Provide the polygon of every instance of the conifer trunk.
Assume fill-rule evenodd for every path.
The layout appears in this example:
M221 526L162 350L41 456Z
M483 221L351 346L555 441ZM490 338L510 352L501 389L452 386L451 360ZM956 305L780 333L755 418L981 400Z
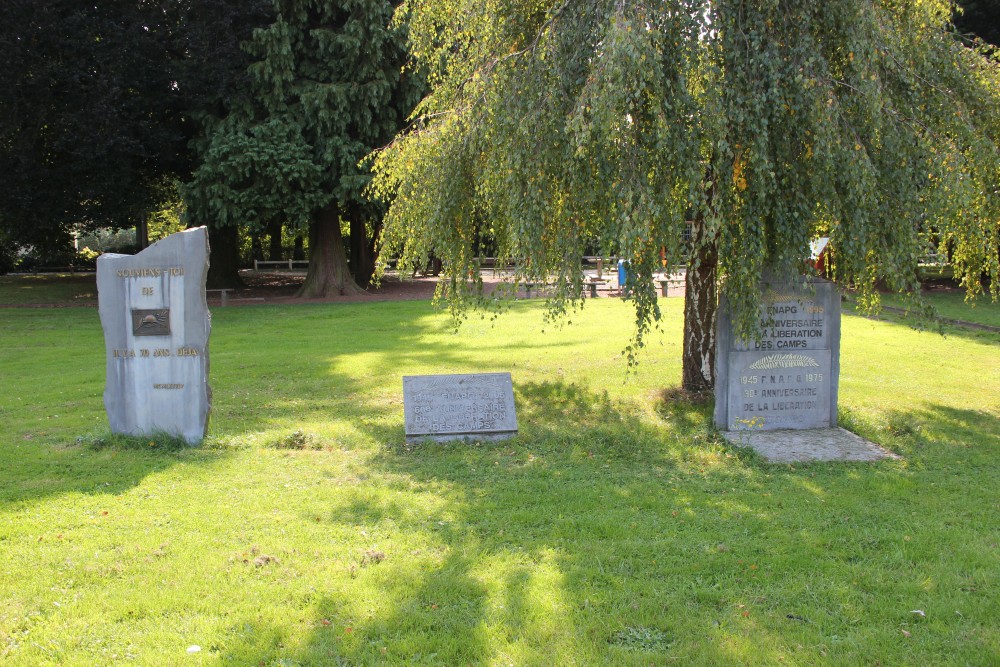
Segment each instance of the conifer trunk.
M349 272L341 229L339 212L336 204L331 204L317 212L310 226L310 255L308 272L304 283L297 296L304 298L323 298L336 295L345 296L365 293L353 280Z
M716 343L716 328L718 301L717 286L717 273L718 251L714 239L708 239L704 221L700 217L693 222L692 251L686 274L685 289L682 386L687 391L700 392L713 390L715 385Z
M268 228L269 240L269 251L268 256L270 261L277 261L282 259L283 250L282 245L282 229L283 225L281 221L277 220L269 224Z
M362 288L367 288L375 271L374 239L369 240L367 230L367 217L362 206L356 205L349 207L348 213L350 226L350 259L349 263L351 272L357 284Z
M239 229L234 225L219 227L209 225L209 232L210 261L206 287L210 289L238 289L246 286L239 274Z

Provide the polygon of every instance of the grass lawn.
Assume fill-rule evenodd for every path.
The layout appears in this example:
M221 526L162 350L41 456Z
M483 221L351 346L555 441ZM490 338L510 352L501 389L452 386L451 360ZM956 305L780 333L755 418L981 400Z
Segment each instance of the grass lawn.
M1000 660L1000 335L948 328L946 336L848 315L843 319L841 423L903 455L901 460L867 464L770 465L721 441L711 429L711 405L692 404L671 390L680 382L680 299L664 299L666 320L643 354L639 370L627 375L621 352L633 327L629 306L611 298L592 301L562 329L544 324L540 302L519 303L493 324L474 315L456 334L447 317L418 302L215 308L210 361L214 403L209 439L201 448L177 450L160 441L117 441L109 437L102 402L104 371L102 334L96 308L0 309L0 531L0 663L14 665L371 665L394 664L461 665L857 665L997 664ZM499 444L403 445L402 374L511 371L521 435Z
M91 273L66 274L10 275L0 275L0 305L14 305L44 303L59 305L66 305L84 302L97 303L96 273Z
M965 302L965 291L956 289L954 290L939 290L924 292L929 302L934 306L940 317L952 320L962 320L996 327L1000 327L1000 303L991 301L989 294L980 295L971 303ZM884 305L897 308L907 308L908 304L895 295L883 295L882 300Z

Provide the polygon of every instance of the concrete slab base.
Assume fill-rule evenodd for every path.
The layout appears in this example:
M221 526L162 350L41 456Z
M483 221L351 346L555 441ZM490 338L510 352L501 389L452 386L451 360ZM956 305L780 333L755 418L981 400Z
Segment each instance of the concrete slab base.
M739 446L749 446L763 456L770 463L785 463L821 461L877 461L885 458L898 459L899 456L840 427L820 429L756 431L723 431L724 438Z

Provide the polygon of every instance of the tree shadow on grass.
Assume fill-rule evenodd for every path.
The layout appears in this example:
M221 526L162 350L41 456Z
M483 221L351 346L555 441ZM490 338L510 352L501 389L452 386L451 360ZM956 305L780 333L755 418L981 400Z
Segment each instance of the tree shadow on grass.
M237 313L232 321L216 324L217 330L227 326L228 347L213 349L213 388L216 394L213 434L226 439L239 438L240 433L267 431L277 424L319 421L347 431L358 431L379 442L402 442L402 377L413 369L435 369L431 372L468 372L470 366L480 372L503 368L503 351L500 347L492 359L467 340L455 345L447 335L453 325L445 318L435 314L426 303L401 303L388 310L367 304L301 306L292 326L284 323L281 306L267 311L268 325L245 323L248 313ZM387 395L371 377L397 377L398 391ZM540 354L555 343L518 344L520 349Z
M141 484L146 477L166 470L181 462L200 465L211 465L228 456L225 451L194 452L167 447L155 436L142 439L148 446L96 445L88 439L69 447L40 447L32 445L18 444L0 449L0 480L0 511L40 501L49 497L72 493L91 495L122 495Z
M899 635L900 615L882 602L916 594L905 583L919 559L949 562L937 575L976 570L990 557L973 548L934 547L938 523L913 518L939 512L954 524L976 525L962 501L963 479L935 494L926 494L900 462L773 467L734 462L723 448L721 464L686 456L677 434L704 433L711 423L710 404L674 399L657 408L665 423L644 419L609 395L565 382L520 384L516 396L521 435L499 443L425 443L384 448L367 462L373 484L382 475L399 485L391 500L374 492L331 501L326 520L383 534L405 534L406 552L385 543L385 560L366 560L367 541L357 542L357 560L322 583L308 607L306 640L284 647L281 626L257 628L256 636L230 640L222 652L230 662L276 664L645 664L675 661L705 664L777 664L799 649L801 662L822 661L826 654L846 664L893 657L883 646ZM949 466L964 461L964 442L984 457L993 450L1000 424L993 414L937 406L917 416ZM952 604L943 590L917 592L923 605ZM969 633L961 619L943 622L942 637L954 638ZM916 661L933 662L944 656L925 646L910 654ZM989 649L984 639L962 647L965 658ZM922 556L906 547L911 540L928 543Z
M996 454L996 449L1000 444L1000 418L996 415L982 411L957 408L950 406L936 404L924 409L915 411L925 425L933 425L934 434L948 444L967 448L973 446L973 443L982 443L987 449L992 448L991 456Z
M516 394L520 436L498 443L423 443L385 448L367 462L374 475L409 481L405 491L388 501L375 495L332 502L328 520L375 531L385 524L423 544L420 549L398 554L388 545L386 560L338 575L366 581L367 596L353 596L351 585L330 585L310 609L310 636L293 649L262 645L255 639L232 642L225 650L226 659L277 664L487 664L512 662L516 664L641 664L679 658L670 651L678 637L696 632L683 621L665 619L664 609L687 605L705 626L698 631L712 633L710 614L730 611L718 592L717 570L749 570L715 545L727 542L739 548L752 528L725 519L750 510L722 504L729 487L756 474L737 464L714 480L697 467L704 461L687 461L677 440L679 428L704 429L705 405L687 406L679 414L696 413L680 426L644 418L607 394L565 382L519 384ZM708 495L697 500L670 488L671 479L704 478ZM721 643L701 645L708 662L727 665L734 658ZM780 647L767 640L767 629L760 629L760 655L777 659ZM434 498L433 510L413 511L421 498ZM748 575L733 594L753 587ZM768 517L755 516L751 524L769 526ZM275 635L265 628L260 637Z
M1000 442L1000 419L987 412L937 404L932 404L908 410L888 410L874 414L860 414L848 408L840 408L840 423L846 428L895 452L912 461L922 460L927 457L933 458L942 454L942 447L970 449L981 455L993 457Z
M844 316L878 321L888 326L899 327L912 331L918 331L942 338L954 337L989 346L1000 348L1000 335L995 331L976 326L979 323L973 322L969 327L950 322L945 318L934 320L923 318L918 314L892 311L884 309L876 315L867 315L849 306L845 306Z

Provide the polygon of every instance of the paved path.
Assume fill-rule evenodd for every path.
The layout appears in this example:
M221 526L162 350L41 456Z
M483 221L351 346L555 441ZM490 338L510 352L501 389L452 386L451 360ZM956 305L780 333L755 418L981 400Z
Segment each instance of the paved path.
M749 446L762 455L770 463L783 463L825 461L875 461L887 458L898 460L899 456L842 428L756 431L723 431L724 438L739 446Z

